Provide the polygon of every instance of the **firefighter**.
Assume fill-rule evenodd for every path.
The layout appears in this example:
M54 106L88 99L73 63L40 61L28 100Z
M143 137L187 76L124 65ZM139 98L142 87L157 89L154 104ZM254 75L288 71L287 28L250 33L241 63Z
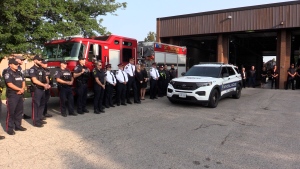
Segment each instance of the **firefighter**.
M88 88L88 82L90 74L90 73L89 69L85 66L85 58L81 58L83 57L79 58L79 63L74 69L74 74L73 76L76 82L77 100L77 113L80 114L89 113L89 112L86 108L86 104Z
M68 109L69 115L71 115L75 116L78 114L74 112L74 101L73 96L72 87L74 80L74 79L70 70L66 68L67 66L67 62L63 60L62 60L60 64L60 68L59 70L55 72L54 77L56 79L58 86L60 101L61 114L63 117L67 117L66 109Z
M94 83L94 91L95 95L94 100L94 113L97 114L103 113L105 112L102 107L104 93L105 91L105 76L106 76L105 72L102 68L102 64L99 60L96 64L97 65L95 69L94 67L93 73L95 82Z
M159 74L160 76L158 80L158 97L164 97L165 93L163 92L167 91L165 89L166 77L166 73L164 69L164 65L160 65L162 66L159 66Z
M107 64L109 65L106 65L106 79L105 96L105 107L107 108L112 107L116 107L113 104L112 98L113 92L113 90L116 85L116 79L114 75L111 71L111 64Z
M21 126L23 109L23 96L25 89L25 82L23 77L18 70L18 62L14 59L10 59L9 61L9 65L10 69L7 69L7 70L4 76L5 82L7 86L6 96L7 98L7 112L6 129L8 134L10 135L14 135L15 131L13 130L20 131L26 131L27 129Z
M42 60L39 55L37 55L33 58L34 64L34 66L30 68L29 73L31 80L32 86L31 84L32 103L32 113L33 125L37 127L42 127L48 122L44 121L45 117L44 118L43 113L46 101L45 100L45 90L49 89L50 87L46 80L46 76L45 72L41 66L41 60Z
M160 76L156 67L156 63L152 63L152 68L150 68L150 99L157 99L156 95L157 93L157 82Z
M116 78L118 82L117 85L117 95L116 100L117 106L120 106L120 104L126 106L125 100L126 90L126 85L128 81L128 79L127 75L123 70L124 67L123 64L119 63L121 64L118 65L119 69L116 73Z
M52 117L52 115L47 112L48 109L47 108L48 106L47 105L50 98L50 90L48 89L46 90L45 91L45 107L43 112L43 116L46 117ZM47 84L49 84L51 86L50 82L50 78L51 74L49 69L47 68L48 64L47 66L47 61L43 59L41 63L41 66L45 72L46 76L46 80Z
M134 103L140 104L142 102L139 99L138 95L137 88L135 80L135 71L134 58L130 58L129 63L125 66L124 70L125 74L126 72L128 76L128 83L126 85L127 87L126 92L126 96L127 102L128 104L132 104L132 102L130 100L130 89L132 88L134 96Z

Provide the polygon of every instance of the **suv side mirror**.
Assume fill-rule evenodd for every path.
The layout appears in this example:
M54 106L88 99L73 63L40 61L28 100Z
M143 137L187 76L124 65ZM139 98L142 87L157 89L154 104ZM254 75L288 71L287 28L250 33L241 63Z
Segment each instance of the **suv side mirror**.
M223 77L229 77L229 73L223 73Z
M182 72L181 75L184 76L185 76L186 72Z

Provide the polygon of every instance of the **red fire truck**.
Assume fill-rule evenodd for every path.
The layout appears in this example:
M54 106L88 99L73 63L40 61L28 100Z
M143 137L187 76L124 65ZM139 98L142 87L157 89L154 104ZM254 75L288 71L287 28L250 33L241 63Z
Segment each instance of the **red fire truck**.
M53 39L45 43L43 53L43 57L47 59L49 69L53 75L60 66L60 60L66 60L68 63L67 68L73 71L78 62L78 58L82 57L86 58L86 66L92 71L94 69L96 61L101 61L104 68L107 63L112 64L112 70L117 70L119 63L127 64L129 62L129 58L135 58L135 63L144 63L148 66L151 67L152 62L156 62L159 64L174 64L178 70L178 75L186 70L185 63L186 65L186 48L184 47L151 42L140 42L138 43L136 39L113 35L108 36L102 36L87 38L80 36L72 36L59 39ZM51 97L58 97L57 84L53 78L53 82L51 92ZM91 79L88 85L89 87L88 97L93 97L93 80Z

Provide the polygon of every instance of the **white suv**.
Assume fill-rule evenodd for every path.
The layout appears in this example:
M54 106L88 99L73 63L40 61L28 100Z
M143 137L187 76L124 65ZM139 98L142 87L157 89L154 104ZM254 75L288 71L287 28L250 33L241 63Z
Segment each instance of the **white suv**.
M239 99L241 95L242 85L241 76L236 67L232 65L219 63L211 63L207 64L203 64L195 65L186 72L183 77L176 78L171 81L168 86L167 98L173 103L182 101L187 102L204 103L213 108L217 107L218 103L220 99L226 97L231 96L234 98Z

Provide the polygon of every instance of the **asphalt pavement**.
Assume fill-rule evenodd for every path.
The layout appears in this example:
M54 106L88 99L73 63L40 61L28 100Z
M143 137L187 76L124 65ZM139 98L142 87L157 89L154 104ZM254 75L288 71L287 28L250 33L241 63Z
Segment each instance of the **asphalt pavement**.
M300 101L300 90L274 90L255 88L247 88L242 90L242 95L240 99L227 98L220 101L218 107L214 109L192 104L171 104L166 97L151 101L148 96L142 103L106 109L104 114L97 115L93 113L92 100L89 100L88 108L90 112L83 115L63 117L59 113L59 98L51 98L49 104L49 111L54 117L46 119L48 123L42 128L33 127L31 120L23 120L23 125L28 130L23 132L16 130L16 135L10 136L4 131L6 112L5 104L2 108L0 135L4 135L6 139L0 141L0 169L10 168L39 169L43 168L76 169L86 168L91 169L190 169L202 168L223 169L255 169L259 168L276 169L298 169L300 165ZM25 99L25 114L31 115L31 99Z

